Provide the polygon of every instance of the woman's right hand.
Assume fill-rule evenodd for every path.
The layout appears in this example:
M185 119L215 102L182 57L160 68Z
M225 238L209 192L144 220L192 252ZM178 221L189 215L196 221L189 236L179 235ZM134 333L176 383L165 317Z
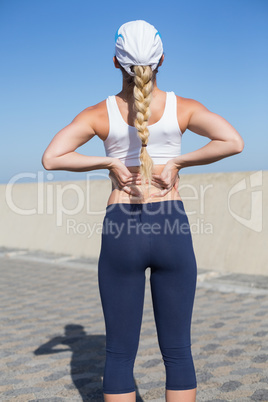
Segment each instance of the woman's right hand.
M115 187L125 191L127 194L139 197L142 195L139 189L134 187L135 184L140 185L141 183L141 175L139 172L135 173L131 173L123 163L118 158L114 158L113 165L108 169L110 170L109 177L112 181Z

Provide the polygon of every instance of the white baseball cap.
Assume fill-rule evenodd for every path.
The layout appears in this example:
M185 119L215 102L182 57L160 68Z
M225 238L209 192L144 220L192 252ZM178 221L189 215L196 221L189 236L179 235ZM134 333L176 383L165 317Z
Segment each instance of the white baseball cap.
M117 30L115 37L115 54L120 65L132 76L136 75L131 71L130 67L134 65L143 65L141 66L151 65L152 70L155 70L163 53L163 46L160 34L153 25L150 24L143 20L138 20L134 21L131 21L124 24Z

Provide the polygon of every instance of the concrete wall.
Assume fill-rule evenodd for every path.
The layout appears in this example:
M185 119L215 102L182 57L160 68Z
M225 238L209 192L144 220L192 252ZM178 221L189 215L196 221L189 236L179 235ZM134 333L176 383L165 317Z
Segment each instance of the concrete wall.
M268 200L268 171L258 171L223 173L186 174L181 171L179 189L190 224L198 267L222 271L268 275L267 265L268 257L268 226L266 205ZM0 246L43 251L85 257L98 258L101 242L102 222L111 188L111 181L107 179L69 182L23 183L0 185L1 206L0 217L1 226L0 237Z

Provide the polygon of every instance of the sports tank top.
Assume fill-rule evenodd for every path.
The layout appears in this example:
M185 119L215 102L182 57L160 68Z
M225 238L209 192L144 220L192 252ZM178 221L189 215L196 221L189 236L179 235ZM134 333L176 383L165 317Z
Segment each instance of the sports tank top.
M166 102L164 112L159 121L153 124L148 126L149 136L147 146L147 151L155 164L164 164L169 160L181 154L181 141L182 133L180 129L177 117L177 99L174 92L166 92ZM140 154L142 142L138 135L137 130L134 126L129 126L124 120L118 107L115 96L107 97L106 102L109 119L109 133L107 137L104 141L106 156L118 158L127 166L140 166Z

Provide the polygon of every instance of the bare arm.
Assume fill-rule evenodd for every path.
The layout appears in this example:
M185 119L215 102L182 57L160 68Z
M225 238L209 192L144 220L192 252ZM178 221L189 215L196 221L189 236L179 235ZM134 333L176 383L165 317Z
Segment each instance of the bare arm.
M93 107L84 110L75 117L72 122L61 130L55 135L42 156L42 164L46 170L56 170L79 171L77 172L88 171L98 169L108 169L112 166L113 158L83 155L74 151L80 146L84 144L92 138L94 137L95 133L91 123L91 119Z
M203 105L199 102L191 99L189 99L189 106L191 109L188 125L188 129L200 135L208 137L211 141L203 147L195 151L173 158L172 161L178 169L190 166L198 165L209 164L229 156L242 152L244 145L244 141L240 135L231 124L222 117L210 111Z
M127 193L136 196L136 190L131 188L130 185L135 184L139 184L140 180L139 173L131 173L128 169L118 158L108 157L89 156L80 154L74 151L80 146L88 141L96 135L94 128L94 119L99 121L103 118L100 107L97 111L95 106L84 110L75 117L72 122L57 133L49 144L42 157L42 164L46 170L60 170L75 171L79 172L100 169L109 169L117 181L118 187Z

